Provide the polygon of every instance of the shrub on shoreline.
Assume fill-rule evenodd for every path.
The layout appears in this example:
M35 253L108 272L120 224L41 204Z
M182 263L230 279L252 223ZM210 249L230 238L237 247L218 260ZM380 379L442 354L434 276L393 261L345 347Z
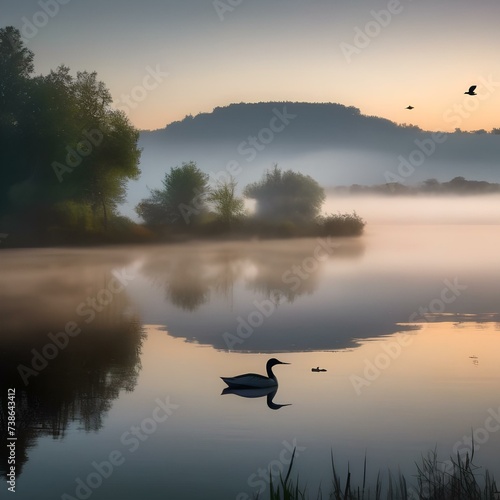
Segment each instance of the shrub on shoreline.
M317 219L319 230L321 236L358 236L362 234L366 222L354 211L353 213L346 213L330 214L323 216L319 216Z

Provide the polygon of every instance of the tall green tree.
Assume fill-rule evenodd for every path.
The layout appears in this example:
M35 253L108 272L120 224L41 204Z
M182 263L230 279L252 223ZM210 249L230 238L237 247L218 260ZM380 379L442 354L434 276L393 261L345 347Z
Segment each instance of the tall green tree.
M148 225L172 225L181 226L198 222L207 211L207 201L209 193L208 176L199 169L195 162L188 162L172 168L164 176L162 189L152 189L150 197L143 200L137 205L136 212Z
M34 54L23 45L20 32L12 27L0 28L0 216L5 214L9 207L9 189L13 184L23 181L29 174L29 152L26 146L33 129L33 120L31 96L32 83L31 78L34 68L33 62Z
M22 103L26 103L29 98L27 90L27 84L34 70L33 62L34 58L33 52L24 47L21 37L20 32L12 26L0 29L0 109L3 116L10 112L15 117L20 110L19 105Z
M65 146L65 163L52 163L53 170L60 183L64 194L69 192L71 199L76 200L89 205L94 213L100 216L104 229L107 228L109 216L115 213L117 204L123 202L126 194L126 182L131 179L136 179L140 173L139 167L140 151L137 146L139 132L133 127L124 113L111 108L112 98L104 83L98 80L96 73L78 72L76 78L71 80L70 87L75 115L73 122L76 126L71 141Z
M0 215L14 226L43 233L53 226L66 223L67 217L60 218L61 212L84 214L85 221L91 213L92 230L107 229L109 219L116 214L116 205L124 200L127 180L138 178L140 153L137 144L139 135L123 112L113 109L111 95L105 84L97 79L97 73L82 71L73 76L67 66L61 66L47 75L33 76L33 53L24 47L19 31L11 27L0 29Z
M282 171L276 164L273 169L266 172L261 180L247 186L244 191L244 196L257 201L256 213L258 217L279 221L287 220L299 223L304 223L312 221L319 215L325 196L323 188L311 177L291 170Z
M235 192L237 183L232 178L228 181L219 183L216 188L211 191L208 200L212 205L215 212L218 218L226 228L230 228L232 224L243 217L244 213L244 202L242 198L237 197Z

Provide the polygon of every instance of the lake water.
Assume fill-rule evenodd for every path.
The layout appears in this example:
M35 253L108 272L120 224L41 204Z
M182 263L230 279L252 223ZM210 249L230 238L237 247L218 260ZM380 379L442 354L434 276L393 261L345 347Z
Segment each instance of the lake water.
M500 478L500 306L499 225L413 225L368 225L362 238L200 243L134 248L9 250L0 252L0 367L2 448L0 470L5 477L7 458L7 389L16 389L16 499L90 498L94 500L177 499L244 499L268 492L268 477L286 469L294 447L296 451L295 471L313 493L331 491L330 453L344 479L348 462L355 484L361 483L365 455L370 480L380 471L403 471L411 483L419 458L436 448L440 461L470 451L474 433L475 461ZM277 393L253 398L221 393L226 386L219 377L249 372L265 373L265 363L271 356L291 364L274 367L280 384ZM1 482L0 498L8 498L7 483ZM326 372L311 372L318 365Z

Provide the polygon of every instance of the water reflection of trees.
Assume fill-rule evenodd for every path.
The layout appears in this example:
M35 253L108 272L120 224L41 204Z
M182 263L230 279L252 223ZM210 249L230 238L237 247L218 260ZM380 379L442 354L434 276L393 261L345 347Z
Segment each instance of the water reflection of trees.
M246 284L247 288L268 298L277 303L284 302L292 303L298 297L311 294L316 290L318 281L324 262L316 260L309 273L302 269L303 261L311 256L311 252L303 248L296 249L284 253L281 249L270 248L268 252L255 254L252 259L255 271L252 277L248 279Z
M165 284L165 299L180 308L190 311L194 311L207 302L210 296L210 283L203 275L204 269L199 261L188 257L175 265L175 271L169 273L170 281Z
M73 423L86 432L97 431L102 427L104 417L121 391L131 391L135 387L140 368L140 354L143 337L142 328L137 319L129 319L113 326L113 330L86 329L77 337L71 339L67 347L40 372L38 376L29 378L26 387L18 374L19 363L30 367L30 356L25 355L35 348L40 352L45 343L19 342L14 346L1 345L0 359L0 440L6 444L7 430L6 397L8 388L16 388L16 462L18 475L28 458L28 450L35 445L38 437L49 436L56 438L64 438L66 432ZM7 448L3 447L0 453L0 475L6 471Z
M231 302L235 284L239 281L247 288L275 301L293 302L297 297L313 293L317 287L317 283L325 264L329 260L358 257L363 253L364 247L361 241L347 238L337 240L331 254L321 259L314 258L314 252L319 243L310 239L295 240L213 244L194 247L171 248L168 252L152 253L143 268L143 272L163 290L167 301L184 310L193 311L217 297L221 297Z
M16 389L16 475L20 474L31 449L40 437L51 436L55 439L63 439L70 427L88 432L97 431L102 427L104 418L121 391L134 390L141 367L140 356L144 334L138 318L129 312L130 305L125 291L115 294L111 303L97 313L95 319L88 323L76 314L76 307L88 298L94 296L113 279L109 266L98 267L75 265L79 268L52 269L52 274L32 274L31 279L14 281L15 273L7 273L0 278L5 286L0 293L5 300L0 303L0 323L2 334L0 338L0 442L7 443L7 388ZM47 333L62 332L67 321L75 321L82 330L80 334L70 338L67 346L58 350L58 354L44 368L37 370L38 374L29 376L25 384L18 370L20 364L32 368L33 349L39 352L51 341ZM11 310L12 297L23 293L24 316ZM0 474L6 475L8 450L4 445L0 454ZM45 308L39 315L38 301L44 302ZM52 280L65 285L61 289L53 285ZM58 301L61 293L66 294L65 300ZM66 280L62 274L68 274ZM40 295L42 289L46 295Z

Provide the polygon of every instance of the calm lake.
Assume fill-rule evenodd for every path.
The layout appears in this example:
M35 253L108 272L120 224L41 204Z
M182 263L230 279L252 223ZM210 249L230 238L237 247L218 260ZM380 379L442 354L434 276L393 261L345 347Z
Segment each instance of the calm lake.
M361 485L365 455L370 479L401 470L411 483L421 456L435 449L445 468L450 455L465 454L475 442L475 462L500 479L500 265L500 226L494 225L368 225L362 238L200 243L125 248L4 250L0 254L0 341L1 433L0 474L6 476L8 459L6 414L8 389L16 389L16 499L162 500L166 499L247 499L268 494L269 472L276 476L289 465L292 449L296 449L294 469L312 493L331 491L331 452L343 481L349 464L353 483ZM221 395L225 385L220 377L250 372L265 373L265 362L272 357L291 364L274 367L280 385L276 394ZM7 483L2 480L0 498L8 498ZM317 366L327 371L311 372Z

